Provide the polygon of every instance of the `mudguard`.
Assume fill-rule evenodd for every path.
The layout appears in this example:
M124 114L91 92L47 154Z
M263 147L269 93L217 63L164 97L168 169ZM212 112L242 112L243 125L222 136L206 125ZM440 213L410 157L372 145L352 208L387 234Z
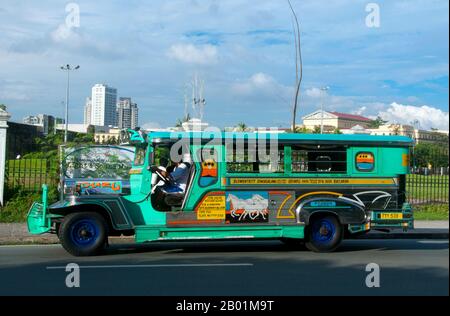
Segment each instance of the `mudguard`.
M356 203L349 201L331 197L316 197L304 201L297 207L296 211L297 223L304 223L308 226L310 217L317 212L333 214L338 217L341 224L363 224L370 219L368 214L362 206Z
M95 209L103 209L108 215L114 229L119 230L127 230L133 228L133 224L128 216L123 202L120 196L106 195L102 196L97 195L93 196L84 196L80 197L72 196L65 200L54 203L48 209L48 213L64 216L73 212L82 210L85 211L89 211Z

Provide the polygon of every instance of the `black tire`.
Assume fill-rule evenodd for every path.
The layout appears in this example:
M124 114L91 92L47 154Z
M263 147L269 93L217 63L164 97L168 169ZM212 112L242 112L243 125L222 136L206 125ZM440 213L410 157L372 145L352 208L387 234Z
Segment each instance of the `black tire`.
M343 237L344 230L338 219L334 216L330 215L323 216L317 216L312 218L309 223L305 230L305 246L310 250L316 252L331 252L337 249L342 241Z
M98 254L104 249L107 239L107 225L104 218L99 214L92 212L79 212L70 214L64 217L64 219L60 227L58 236L64 249L74 256L90 256Z

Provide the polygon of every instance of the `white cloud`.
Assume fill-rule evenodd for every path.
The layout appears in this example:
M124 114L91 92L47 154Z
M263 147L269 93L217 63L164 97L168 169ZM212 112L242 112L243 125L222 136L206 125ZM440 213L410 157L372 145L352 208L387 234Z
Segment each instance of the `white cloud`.
M388 120L389 122L394 123L411 124L411 121L418 120L420 124L420 128L424 129L428 129L435 128L443 130L449 130L449 113L436 108L425 105L419 107L419 106L406 105L395 103L390 104L390 107L383 111L380 111L379 114L384 120Z
M311 98L321 98L327 95L329 93L323 91L319 88L313 87L314 88L307 89L305 92L306 96L310 97Z
M175 44L170 47L168 52L168 56L172 58L180 61L185 63L192 64L207 65L216 63L218 59L218 51L217 47L209 44L205 45L197 46L190 44Z
M60 24L55 30L51 32L51 37L53 41L58 42L62 42L66 40L72 35L73 35L72 29L68 27L64 24Z
M352 111L351 114L358 115L364 115L365 111L366 113L367 107L365 106L363 106L357 109Z
M155 122L147 122L143 124L142 123L141 128L144 130L161 129L161 125L159 123Z
M243 81L233 84L232 87L233 92L243 95L248 95L252 94L256 92L269 91L273 91L279 84L270 76L266 74L262 73L256 73L249 78Z

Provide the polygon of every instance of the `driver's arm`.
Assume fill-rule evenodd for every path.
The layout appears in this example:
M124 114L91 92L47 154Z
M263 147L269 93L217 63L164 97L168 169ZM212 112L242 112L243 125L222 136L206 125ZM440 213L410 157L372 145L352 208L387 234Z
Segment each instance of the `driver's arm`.
M151 166L151 168L150 169L152 173L158 172L159 173L165 177L168 177L169 175L169 173L168 172L164 170L159 167L155 166Z

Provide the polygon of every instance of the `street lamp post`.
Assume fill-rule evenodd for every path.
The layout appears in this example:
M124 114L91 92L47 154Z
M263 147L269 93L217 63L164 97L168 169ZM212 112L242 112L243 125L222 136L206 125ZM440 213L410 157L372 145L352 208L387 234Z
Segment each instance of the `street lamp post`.
M324 102L324 98L326 91L330 90L329 89L328 85L327 87L322 87L321 90L323 92L321 106L321 120L320 133L323 134L323 112Z
M64 139L64 143L67 143L68 139L68 120L69 114L68 116L69 104L69 95L70 85L69 87L70 79L70 71L79 69L81 67L78 65L73 68L68 64L66 66L62 66L60 67L62 70L67 71L67 82L66 93L65 112L65 128Z

